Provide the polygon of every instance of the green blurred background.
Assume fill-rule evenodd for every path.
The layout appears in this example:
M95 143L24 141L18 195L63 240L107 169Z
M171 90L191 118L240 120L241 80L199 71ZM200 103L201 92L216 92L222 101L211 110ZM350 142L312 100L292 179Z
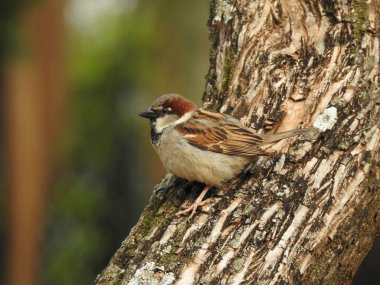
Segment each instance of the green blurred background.
M70 103L67 127L61 141L63 155L56 178L46 235L47 245L44 249L43 266L46 270L42 276L43 284L90 284L98 272L103 268L137 220L155 184L159 182L164 172L149 142L149 124L136 115L158 95L169 92L178 92L192 98L200 103L208 61L208 46L206 21L208 16L208 1L154 1L150 0L130 1L75 0L68 3L65 13L68 24L67 50L68 54L68 94Z
M64 93L59 100L59 118L58 131L49 140L54 146L50 153L49 176L48 190L43 193L47 198L43 206L48 209L42 214L43 232L41 244L42 256L38 270L40 274L39 284L91 284L97 275L105 266L137 220L153 189L165 172L150 145L148 122L137 116L154 98L164 93L178 92L200 104L208 65L208 36L207 23L209 7L207 1L99 0L44 1L36 0L2 3L0 25L2 70L34 56L34 48L43 50L42 61L60 61L63 70L60 75L64 76ZM6 276L5 257L9 248L5 240L6 221L1 218L2 260L2 274ZM5 188L4 181L13 179L5 164L14 159L3 152L2 177L1 188ZM49 52L42 42L54 34L59 37L57 50ZM2 190L1 200L2 208L12 207L12 197ZM51 101L41 102L40 111L51 112ZM15 70L17 82L9 84L20 85L27 76L17 77L23 70ZM63 29L53 27L57 18L62 17ZM8 77L6 75L1 88L7 93ZM3 115L7 116L8 102L2 110ZM8 276L14 284L22 281ZM23 114L26 123L33 118ZM5 133L12 127L4 125ZM63 2L59 4L47 4L47 2ZM41 36L30 35L41 31ZM8 218L13 211L8 211ZM40 65L38 61L31 64ZM57 35L57 30L63 32Z
M200 105L208 66L209 49L207 23L209 7L208 1L164 0L46 0L20 1L0 3L0 48L2 113L0 191L0 207L6 211L0 216L1 272L0 284L24 285L28 284L61 285L90 284L104 267L137 220L153 189L165 172L149 143L149 127L147 122L136 115L155 98L163 93L174 92L182 94ZM372 276L367 272L363 276Z
M155 1L149 0L133 1L85 1L77 0L70 3L66 11L70 26L68 50L69 64L68 68L71 105L70 123L65 135L63 149L66 155L59 175L47 232L48 245L45 249L44 261L48 269L43 277L44 284L90 284L96 273L102 269L135 223L155 184L159 182L163 170L149 143L149 128L146 121L137 116L142 107L148 106L153 98L163 93L178 92L192 98L200 103L208 61L207 21L208 11L208 1ZM88 14L84 18L82 13L87 10ZM70 273L65 273L66 268L71 268ZM91 7L98 2L99 8Z

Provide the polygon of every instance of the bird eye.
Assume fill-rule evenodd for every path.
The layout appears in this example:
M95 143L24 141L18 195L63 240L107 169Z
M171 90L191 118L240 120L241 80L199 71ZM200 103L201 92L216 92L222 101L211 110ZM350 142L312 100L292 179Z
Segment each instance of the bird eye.
M169 107L165 107L162 109L162 113L167 114L171 112L171 108Z

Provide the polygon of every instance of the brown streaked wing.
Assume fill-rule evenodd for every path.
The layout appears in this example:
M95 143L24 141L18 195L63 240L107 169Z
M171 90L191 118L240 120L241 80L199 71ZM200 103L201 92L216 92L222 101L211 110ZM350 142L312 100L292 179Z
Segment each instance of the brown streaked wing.
M264 155L264 151L260 149L258 145L262 142L262 138L243 126L232 123L235 119L226 115L203 110L200 109L194 114L192 118L176 127L178 131L187 136L186 139L188 140L189 144L200 149L232 155L249 156Z

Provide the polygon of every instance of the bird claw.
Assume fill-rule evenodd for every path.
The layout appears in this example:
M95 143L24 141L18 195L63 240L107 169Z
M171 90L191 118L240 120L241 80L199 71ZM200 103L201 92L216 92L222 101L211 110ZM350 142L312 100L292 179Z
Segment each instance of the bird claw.
M202 201L197 201L197 200L191 205L187 207L182 207L185 209L183 210L178 212L174 215L177 217L188 213L191 212L191 213L188 218L189 219L191 219L197 211L198 207L202 208L202 207L212 203L213 199L210 198ZM203 209L200 210L204 211Z
M196 204L195 202L190 206L188 207L183 210L176 213L175 215L176 217L180 217L182 215L186 214L191 211L191 213L189 217L189 219L195 214L197 207L198 209L198 204Z
M202 207L213 202L213 200L212 198L208 198L208 199L203 200L199 202L195 201L195 202L192 203L194 204L189 205L189 203L185 203L187 204L181 206L181 209L184 210L188 210L187 212L191 211L187 209L195 207L195 208L199 207ZM181 212L176 213L178 214ZM183 212L185 211L180 211Z
M197 208L209 204L212 200L211 198L203 200L203 198L209 189L209 187L206 187L194 202L193 204L187 207L185 207L185 209L176 213L175 216L178 217L184 214L191 212L190 216L187 218L189 219L193 217L196 212Z

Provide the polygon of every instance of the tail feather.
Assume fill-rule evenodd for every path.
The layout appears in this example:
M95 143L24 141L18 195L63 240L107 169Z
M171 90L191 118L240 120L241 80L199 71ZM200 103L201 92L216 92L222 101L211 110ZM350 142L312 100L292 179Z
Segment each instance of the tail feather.
M317 128L305 128L303 129L299 129L282 132L278 133L270 134L262 134L261 136L263 140L262 144L273 143L277 142L283 139L296 136L301 136L305 139L310 140L317 138L321 131Z

